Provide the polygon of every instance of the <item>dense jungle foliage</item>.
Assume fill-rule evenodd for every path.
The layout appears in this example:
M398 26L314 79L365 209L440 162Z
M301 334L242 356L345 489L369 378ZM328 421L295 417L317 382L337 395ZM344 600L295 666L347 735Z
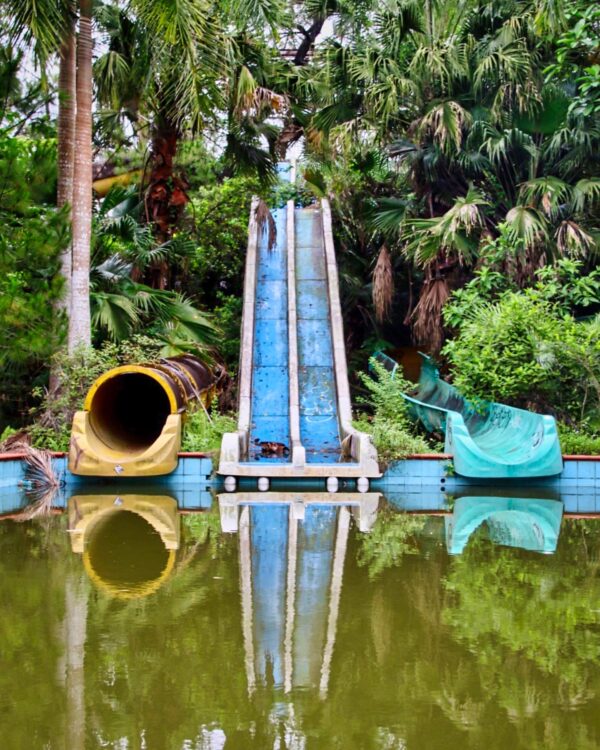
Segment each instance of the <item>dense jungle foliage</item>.
M236 373L247 223L251 198L256 194L273 207L292 197L305 204L327 194L332 201L349 358L357 395L371 401L360 423L373 431L387 457L427 445L413 431L390 388L382 402L358 375L377 348L401 360L412 346L437 356L445 375L470 397L494 399L558 416L564 450L600 451L600 8L583 0L383 0L312 0L291 4L270 0L183 0L175 4L145 0L90 2L0 0L0 375L0 431L37 422L38 442L48 441L57 423L62 431L81 394L83 379L107 347L134 347L141 334L153 340L153 355L191 351ZM81 228L77 192L61 193L64 162L67 64L77 29L77 117L85 100L85 33L90 27L94 45L90 82L94 191L89 242ZM299 183L294 191L277 183L277 162L298 158ZM82 296L89 297L90 335L70 335ZM64 259L72 246L73 268L83 269L90 291L64 273ZM71 147L76 187L84 176ZM229 388L227 409L235 406L234 390ZM92 364L73 368L73 356Z

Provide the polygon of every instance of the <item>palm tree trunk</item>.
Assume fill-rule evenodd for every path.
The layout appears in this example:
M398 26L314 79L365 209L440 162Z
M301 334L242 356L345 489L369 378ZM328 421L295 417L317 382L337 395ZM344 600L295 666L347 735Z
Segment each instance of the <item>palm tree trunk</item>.
M151 150L152 163L148 189L146 193L146 217L154 226L154 233L160 243L164 242L171 238L189 200L187 193L189 185L183 176L175 174L174 162L181 134L179 128L168 115L159 114L153 128ZM160 261L149 272L149 282L154 288L167 289L169 282L169 267L167 261Z
M77 108L76 119L72 216L72 268L71 301L69 324L68 348L71 353L78 345L91 345L91 330L89 288L90 254L92 214L92 16L92 0L79 0L80 17L77 50L76 103Z
M61 208L68 204L72 204L73 196L73 183L75 132L76 98L76 40L73 25L71 24L61 47L59 77L58 145L57 161L58 165L57 196L57 206ZM59 309L70 310L71 263L72 263L71 246L70 243L61 256L61 274L64 280L64 294L59 303Z
M69 25L61 47L58 88L59 92L59 102L57 132L57 203L58 209L73 203L73 181L75 142L76 90L76 40L73 20L69 21ZM70 242L61 255L60 273L64 283L62 296L56 304L55 312L59 315L64 311L68 317L70 313L71 303L72 246ZM50 371L49 391L55 394L60 388L60 375L57 365L53 364Z

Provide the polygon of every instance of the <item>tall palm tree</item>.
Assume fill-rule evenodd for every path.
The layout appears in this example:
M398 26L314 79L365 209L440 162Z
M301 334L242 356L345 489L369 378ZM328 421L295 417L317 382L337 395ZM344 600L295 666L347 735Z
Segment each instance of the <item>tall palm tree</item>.
M61 208L72 203L73 197L73 181L75 138L76 92L76 38L73 18L66 18L65 32L60 49L58 92L59 100L57 131L57 206ZM71 284L72 262L71 244L70 243L61 255L61 272L64 282L64 292L59 304L59 309L64 309L69 316L71 304Z
M92 0L79 0L79 31L77 43L76 114L74 165L73 174L71 300L69 322L68 346L69 352L81 345L89 346L91 342L91 322L89 290L91 228L92 224L92 53L93 49L92 28Z
M89 248L92 204L91 197L91 132L92 84L91 73L92 51L91 4L88 0L4 0L3 4L8 16L8 25L14 37L33 45L42 65L54 54L59 54L59 105L57 159L58 170L57 205L61 207L70 204L77 207L72 213L73 229L72 233L73 245L66 248L61 259L61 270L64 280L65 290L61 306L67 313L69 326L68 337L69 351L81 343L89 343L91 339L87 275L89 276ZM79 9L79 41L75 36L75 20Z
M145 189L146 220L153 225L159 241L164 242L169 239L188 200L185 178L176 172L174 162L178 146L184 132L198 132L208 125L216 123L217 112L224 107L223 82L227 77L229 57L228 40L219 16L219 6L214 6L205 0L182 0L176 4L154 3L147 0L136 0L125 10L116 3L104 6L99 18L103 30L108 36L108 49L97 61L95 67L96 83L101 104L114 110L137 126L141 115L150 122L150 160ZM164 289L167 281L164 268L158 268L157 286Z

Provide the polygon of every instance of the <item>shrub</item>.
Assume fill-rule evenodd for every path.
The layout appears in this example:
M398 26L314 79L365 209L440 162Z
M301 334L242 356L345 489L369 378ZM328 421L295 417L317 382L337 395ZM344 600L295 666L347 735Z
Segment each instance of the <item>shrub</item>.
M372 415L362 414L355 424L357 428L371 435L381 461L388 461L402 459L411 454L431 452L432 446L425 438L416 432L417 428L409 416L406 402L401 394L410 390L414 385L403 378L398 371L393 379L389 372L373 359L370 363L374 377L363 373L358 373L368 393L368 397L362 398L362 403L374 411ZM439 450L440 446L433 443L433 450Z
M217 412L215 403L210 409L210 419L203 409L199 408L188 415L184 423L182 446L182 451L199 452L219 453L223 433L232 432L238 428L235 418L231 415L224 415Z
M559 432L561 448L564 454L579 455L600 455L600 435L596 435L586 432L582 429L580 430L569 427L563 424L559 424Z
M451 366L454 384L470 399L482 398L552 412L571 422L580 421L586 412L591 413L599 407L600 391L597 385L600 377L600 343L598 339L599 319L580 323L546 299L536 289L518 292L510 291L503 294L496 303L477 303L466 313L456 338L447 343L443 351Z

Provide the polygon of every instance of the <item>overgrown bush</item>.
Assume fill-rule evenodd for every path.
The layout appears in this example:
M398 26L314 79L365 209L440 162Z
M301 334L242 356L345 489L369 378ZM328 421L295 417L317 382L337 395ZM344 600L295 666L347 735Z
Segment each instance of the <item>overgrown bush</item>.
M470 399L482 398L553 413L571 423L579 423L584 417L595 418L600 404L600 317L578 323L562 306L548 300L540 290L507 291L495 302L474 303L465 313L456 337L447 343L443 351L450 364L454 384ZM449 313L456 317L456 308L449 307Z
M219 453L223 433L234 432L237 428L236 419L231 415L225 415L218 413L215 403L208 414L200 407L188 415L184 423L182 446L182 451Z
M578 455L600 455L600 434L590 434L588 426L584 426L578 429L569 427L563 424L559 424L559 432L561 448L563 454Z
M388 371L375 360L371 360L372 376L364 373L360 374L361 380L369 395L361 400L363 404L372 410L372 414L362 413L355 423L357 428L371 435L381 461L399 460L411 454L428 453L434 450L439 450L440 446L434 443L430 444L427 439L416 432L417 427L408 414L407 405L401 393L409 391L414 386L397 372L393 379Z

